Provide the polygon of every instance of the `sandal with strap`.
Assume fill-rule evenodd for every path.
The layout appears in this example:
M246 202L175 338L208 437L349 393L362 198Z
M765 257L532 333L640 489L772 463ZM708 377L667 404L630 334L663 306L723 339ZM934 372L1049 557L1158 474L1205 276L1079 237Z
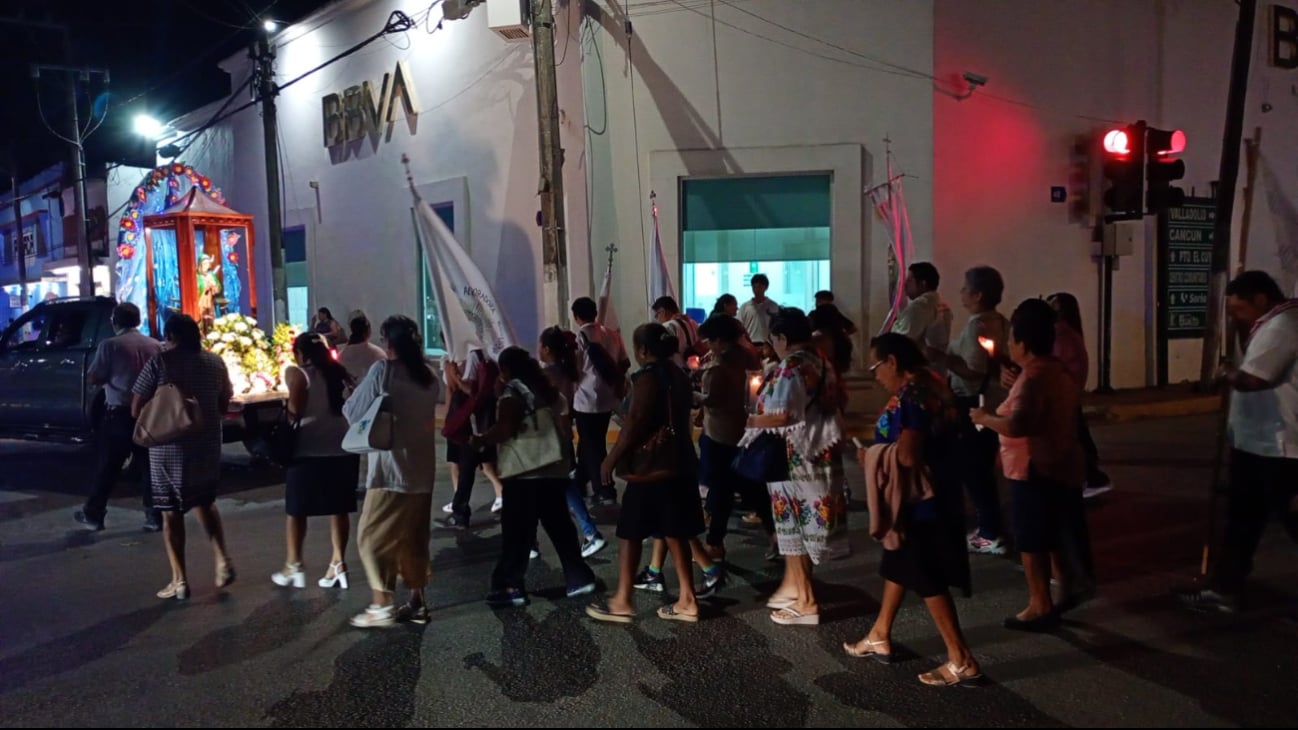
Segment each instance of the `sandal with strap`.
M890 649L890 642L886 640L873 640L866 638L856 644L844 642L843 647L845 653L852 657L859 658L870 658L877 662L884 664L891 664L893 658ZM890 651L880 651L881 647ZM858 648L864 645L864 649Z
M918 679L925 685L934 686L958 686L971 687L981 684L982 676L981 672L970 668L969 664L957 667L953 662L949 662L929 672L918 675Z
M811 626L818 625L820 621L820 617L818 613L810 614L804 614L789 606L783 608L773 611L770 615L770 620L781 625L800 625Z

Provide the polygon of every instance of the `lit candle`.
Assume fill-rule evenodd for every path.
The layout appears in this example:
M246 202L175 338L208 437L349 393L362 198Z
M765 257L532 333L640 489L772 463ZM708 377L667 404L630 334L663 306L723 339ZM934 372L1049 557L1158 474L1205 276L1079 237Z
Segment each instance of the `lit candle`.
M758 394L763 382L762 376L754 374L749 381L749 401L750 407L755 409Z
M995 357L995 342L991 338L979 337L978 340L979 345L987 352L989 356Z
M691 370L697 370L700 365L700 359L698 355L691 355L687 360L687 367Z

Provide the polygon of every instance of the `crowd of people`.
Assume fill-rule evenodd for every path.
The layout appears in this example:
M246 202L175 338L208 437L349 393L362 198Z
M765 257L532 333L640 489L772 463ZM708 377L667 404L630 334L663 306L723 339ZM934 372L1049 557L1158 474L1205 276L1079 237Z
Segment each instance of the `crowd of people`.
M846 556L847 468L863 468L870 535L881 544L882 607L867 635L842 647L850 656L892 661L891 631L906 591L919 594L947 648L946 662L918 678L931 686L968 685L981 679L981 668L960 627L952 590L971 594L970 555L1018 552L1027 584L1024 608L1003 621L1007 630L1053 632L1062 614L1093 598L1097 586L1083 499L1112 488L1080 410L1088 364L1077 299L1066 293L1025 301L1003 316L1004 281L995 269L981 265L964 272L958 298L968 320L952 335L953 310L939 294L941 278L932 263L915 263L905 279L907 304L861 358L853 358L854 324L836 308L832 292L818 292L811 313L771 301L767 276L753 275L751 300L722 295L705 321L693 321L670 296L653 302L653 321L635 327L627 353L620 334L600 324L597 303L584 296L570 305L577 330L547 327L533 351L514 346L494 355L474 346L437 366L427 359L416 322L398 314L384 320L375 346L368 319L356 314L337 358L329 347L342 331L325 309L313 329L294 341L286 415L296 433L285 485L285 565L269 577L280 587L305 587L303 544L309 517L330 517L331 553L318 586L349 588L347 553L359 479L365 490L356 544L372 594L370 605L350 622L361 629L430 620L423 593L430 577L430 528L470 528L470 496L478 472L492 481L501 531L498 561L487 586L486 603L503 608L529 604L528 563L539 554L537 528L544 528L561 564L568 598L593 595L601 588L585 560L609 546L590 510L617 503L618 582L586 611L597 622L632 623L637 592L664 592L667 557L674 563L676 600L657 609L660 620L697 622L702 602L726 588L726 536L738 503L770 540L766 559L784 562L782 579L766 599L770 621L783 626L816 626L822 617L814 571L827 560ZM113 480L129 453L147 464L146 527L163 531L172 577L158 597L183 600L191 594L185 559L185 513L194 510L215 551L218 589L236 580L215 501L220 455L220 421L232 395L222 360L201 348L198 323L181 313L167 320L162 345L138 333L139 309L123 303L113 313L118 335L102 344L90 371L108 394L97 481L77 521L100 530ZM1208 583L1182 595L1194 607L1231 610L1238 602L1268 510L1279 509L1295 538L1298 447L1298 307L1262 272L1247 272L1228 289L1231 312L1248 333L1244 361L1221 375L1241 395L1232 414L1234 482L1225 554ZM129 441L135 420L162 386L176 386L199 406L202 426L171 443L140 449ZM888 395L868 446L857 441L853 466L844 424L847 374L859 360ZM361 426L380 399L391 418L390 444L360 455L342 448L348 429ZM438 434L445 438L455 495L435 522L432 514ZM443 385L450 392L443 426L436 423ZM1002 477L1009 484L1009 521L1000 501ZM607 438L614 418L621 424L611 450ZM967 531L965 492L976 517ZM1261 478L1264 493L1238 487Z

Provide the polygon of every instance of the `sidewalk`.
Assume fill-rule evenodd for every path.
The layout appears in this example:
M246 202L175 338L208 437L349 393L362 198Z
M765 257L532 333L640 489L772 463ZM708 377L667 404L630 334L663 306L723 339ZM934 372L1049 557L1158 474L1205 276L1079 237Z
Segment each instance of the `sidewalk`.
M1195 384L1179 384L1162 388L1125 389L1105 394L1089 392L1083 396L1083 411L1090 422L1124 422L1147 419L1200 415L1216 412L1221 406L1221 395L1200 392ZM886 395L871 381L849 381L849 405L846 416L847 435L866 441L871 440L878 413L886 402ZM620 429L614 422L608 431L608 444L615 443ZM437 423L439 430L444 422L445 405L438 408ZM695 439L700 434L696 428Z

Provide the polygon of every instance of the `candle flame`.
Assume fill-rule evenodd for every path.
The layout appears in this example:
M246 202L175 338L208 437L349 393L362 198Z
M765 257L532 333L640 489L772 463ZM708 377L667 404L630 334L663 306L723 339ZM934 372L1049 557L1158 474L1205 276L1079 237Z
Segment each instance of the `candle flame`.
M691 355L687 360L687 365L689 369L698 369L700 365L700 358L696 355Z
M756 389L760 386L762 382L762 378L759 376L753 376L750 380L750 384L752 388Z
M980 346L988 352L988 354L994 354L995 346L994 340L984 337L979 337L978 340Z

